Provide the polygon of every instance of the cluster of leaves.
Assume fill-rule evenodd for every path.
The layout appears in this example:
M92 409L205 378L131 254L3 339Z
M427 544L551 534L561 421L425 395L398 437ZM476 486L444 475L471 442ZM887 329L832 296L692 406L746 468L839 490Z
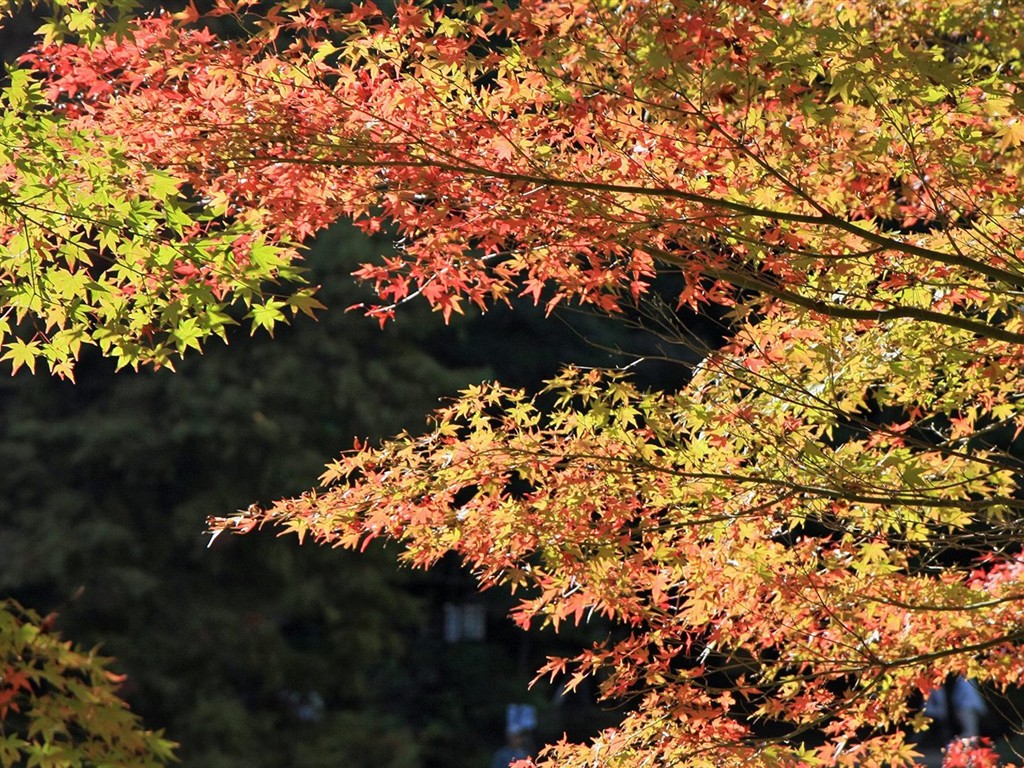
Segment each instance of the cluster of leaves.
M71 377L83 345L96 346L123 365L137 366L141 362L169 366L187 348L197 348L210 336L224 336L227 326L238 323L228 311L232 301L245 302L253 327L272 328L284 309L309 312L318 305L309 289L300 289L288 298L266 294L267 281L297 280L293 248L281 241L269 244L252 223L262 215L255 209L235 218L208 201L192 200L173 170L154 168L126 156L124 142L96 130L72 128L49 104L27 70L15 70L0 97L0 236L4 245L0 257L0 352L14 367L34 369L40 360L60 377Z
M141 23L131 43L111 42L100 51L67 46L42 52L35 63L49 74L48 93L85 124L125 138L132 157L180 170L198 194L236 209L264 208L275 235L300 239L341 215L358 219L369 231L394 221L406 237L403 257L361 272L386 299L401 300L416 290L447 314L465 297L482 305L519 288L537 297L552 282L551 304L572 296L611 310L618 292L641 293L657 259L680 265L692 283L682 301L728 300L735 286L772 293L808 308L868 320L876 312L949 323L932 305L932 292L906 290L953 266L978 275L975 295L945 297L950 306L1001 301L983 280L1014 288L1019 278L970 254L980 248L1014 251L1004 219L1016 217L1017 143L1012 66L978 78L979 56L939 58L944 52L915 38L899 19L874 19L877 29L847 21L827 27L817 6L796 21L786 9L748 3L630 8L539 3L518 9L476 7L446 15L403 6L394 25L370 5L340 17L315 6L300 12L271 11L257 36L241 42L216 41L209 31L183 31L166 15ZM897 238L884 233L891 221L972 222L970 227L931 227L927 237ZM1002 61L1017 55L1003 23L995 54ZM865 282L886 274L882 293L859 294L855 282ZM829 278L839 273L846 293L836 302ZM241 14L225 3L214 14ZM948 245L947 237L979 240ZM273 42L287 32L288 47Z
M162 172L214 217L198 228L204 238L236 225L288 264L293 244L343 216L371 233L392 224L401 236L399 255L358 270L384 302L367 310L384 321L408 298L421 295L447 318L469 302L484 308L518 293L553 306L571 299L613 314L634 303L663 322L666 340L701 347L673 318L673 308L728 313L724 342L672 391L643 393L619 377L568 370L538 399L496 386L472 389L437 415L433 433L356 449L326 471L323 490L214 523L242 532L270 522L332 544L355 546L381 534L402 540L417 565L457 550L485 581L529 588L516 616L554 623L600 613L623 623L629 636L578 656L573 680L601 672L607 696L638 695L636 710L589 746L561 744L547 751L548 765L906 765L913 756L900 725L927 726L910 702L958 673L1004 688L1021 682L1024 628L1017 436L1022 427L1024 245L1022 20L998 0L880 4L733 0L488 2L436 8L401 2L390 16L368 3L342 13L309 1L265 9L223 0L210 12L252 32L242 40L223 40L199 26L197 9L138 21L128 38L41 48L28 59L72 135L116 136L129 188ZM231 245L142 268L173 277L155 307L129 300L147 320L146 332L180 339L178 307L204 313L222 297L258 290L237 275L262 260ZM33 278L44 273L25 255L64 253L72 238L50 223L58 242L24 245L14 261ZM268 327L283 317L284 302L268 299L252 319ZM682 287L666 298L654 292L659 272L671 272Z
M52 14L38 27L37 32L45 43L60 42L69 38L88 45L96 45L108 35L124 35L133 11L139 7L137 0L54 0L44 3L33 0L3 0L0 4L0 19L7 20L30 11L46 10Z
M997 768L1000 764L1000 759L998 754L992 747L989 739L982 737L976 737L972 739L956 739L947 748L943 765L947 768Z
M526 589L527 596L513 613L524 627L537 619L556 626L598 613L632 628L628 638L568 660L554 658L541 673L572 671L570 685L599 672L608 697L642 695L636 714L592 748L693 760L695 750L713 750L713 760L780 760L786 752L809 764L824 764L844 753L857 762L909 760L911 754L891 727L912 718L911 693L930 691L952 672L1004 684L1020 681L1021 564L1016 556L961 573L933 565L983 507L969 498L1005 493L990 474L940 451L907 451L880 429L868 440L825 446L789 415L757 410L754 397L726 403L702 371L691 393L661 395L639 392L620 377L570 371L549 385L556 404L543 408L519 391L492 386L473 388L440 413L435 431L357 452L328 467L325 489L227 523L243 529L265 520L336 545L356 547L379 535L403 539L411 562L429 566L450 550L471 561L482 581ZM816 750L763 744L757 724L788 722L787 740L822 728L834 741ZM556 764L585 759L591 748L563 747L551 753ZM662 731L652 745L652 717ZM865 738L866 725L883 735ZM679 727L668 745L664 732Z
M0 765L77 768L101 765L113 768L157 768L170 762L174 745L162 738L162 734L143 730L137 717L130 712L116 693L120 677L109 671L106 660L93 653L81 651L52 633L45 620L10 600L0 604Z

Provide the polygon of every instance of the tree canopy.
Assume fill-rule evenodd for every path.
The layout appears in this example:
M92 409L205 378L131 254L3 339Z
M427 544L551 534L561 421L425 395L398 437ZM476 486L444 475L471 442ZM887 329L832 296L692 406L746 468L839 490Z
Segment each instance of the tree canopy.
M399 4L386 13L368 2L343 11L303 0L274 5L218 0L212 6L152 15L91 46L54 38L27 57L7 94L0 300L12 324L3 348L16 367L41 361L69 376L81 345L93 343L125 364L163 364L233 322L231 302L242 302L251 325L271 329L291 312L319 309L308 286L278 294L266 282L297 278L303 240L341 217L372 233L393 228L399 253L357 270L381 299L364 309L385 323L409 299L420 297L445 316L527 295L549 308L572 301L655 329L669 358L700 360L664 389L642 390L622 372L567 368L537 394L484 383L433 414L432 432L356 447L328 467L317 491L214 521L214 530L246 531L266 523L337 546L358 547L381 535L400 540L418 566L457 551L487 584L509 584L523 596L515 615L522 625L609 618L623 631L572 660L553 659L540 673L599 678L605 696L633 702L621 724L587 745L555 744L540 761L550 765L905 765L913 755L906 731L926 726L918 700L953 674L1005 689L1021 682L1024 621L1020 519L1021 366L1024 361L1021 41L1024 21L1006 2L823 3L764 0ZM714 317L717 333L694 333L693 316Z

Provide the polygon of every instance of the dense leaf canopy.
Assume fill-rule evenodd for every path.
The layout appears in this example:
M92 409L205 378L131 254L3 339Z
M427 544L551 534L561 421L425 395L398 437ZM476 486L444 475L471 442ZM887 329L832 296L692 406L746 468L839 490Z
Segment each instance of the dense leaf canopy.
M601 613L624 626L624 636L543 671L600 676L608 697L634 696L632 713L589 745L558 744L546 754L549 765L901 765L911 758L904 726L924 726L916 701L954 673L1002 688L1021 682L1023 630L1018 434L1024 425L1020 371L1024 362L1021 42L1024 22L1005 2L919 1L901 4L733 0L618 3L544 0L435 7L403 3L386 15L369 3L343 13L306 1L267 7L220 1L206 15L240 33L222 37L205 27L197 9L150 17L95 47L53 43L32 53L7 97L15 122L40 114L30 153L17 146L2 178L10 200L3 225L4 306L21 324L3 344L16 366L42 359L67 375L81 343L94 343L128 363L162 363L226 325L228 302L245 301L253 325L271 328L292 311L315 311L314 295L270 296L263 281L294 276L299 242L341 217L371 232L396 228L400 252L356 273L375 286L382 303L366 309L384 321L411 297L421 296L445 316L526 294L548 306L576 302L656 326L669 356L688 357L671 344L697 349L701 363L663 391L642 391L618 373L568 369L535 396L494 384L473 388L436 414L432 433L355 449L328 468L319 491L214 523L242 531L269 522L334 545L357 546L378 535L398 538L418 565L456 550L484 580L524 589L518 619L556 624ZM689 311L719 318L722 336L710 344L680 320ZM59 155L62 173L38 171Z

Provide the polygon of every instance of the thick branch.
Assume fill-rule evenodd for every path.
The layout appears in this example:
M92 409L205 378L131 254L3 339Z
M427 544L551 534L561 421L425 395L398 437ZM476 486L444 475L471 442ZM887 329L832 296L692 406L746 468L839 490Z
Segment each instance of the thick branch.
M1000 327L958 316L917 307L895 306L872 310L847 307L804 296L784 289L751 273L701 266L701 272L711 277L726 281L738 287L761 292L788 304L799 306L826 316L846 319L875 321L879 322L903 318L919 320L964 330L984 338L989 338L1014 344L1024 344L1024 334L1012 332ZM668 251L645 245L644 250L655 258L679 266L690 266L691 263Z

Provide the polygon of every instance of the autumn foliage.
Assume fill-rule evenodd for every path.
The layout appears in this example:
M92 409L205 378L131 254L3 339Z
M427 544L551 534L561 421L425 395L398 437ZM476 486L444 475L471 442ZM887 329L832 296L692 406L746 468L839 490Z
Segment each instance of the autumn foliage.
M162 734L144 730L116 693L122 678L108 669L109 660L75 647L54 633L51 625L54 617L43 618L9 601L0 602L0 766L60 766L64 768L83 768L100 765L116 768L156 768L170 761L173 744L162 738Z
M621 628L610 640L571 659L552 659L541 675L598 676L604 696L633 704L620 725L586 745L554 744L539 762L553 766L906 765L922 697L951 675L966 675L996 690L1018 685L1024 672L1024 556L1020 543L1024 253L1024 91L1020 88L1024 21L1000 2L835 3L739 0L617 3L530 0L517 4L400 5L386 14L367 2L344 13L306 1L266 7L220 0L210 9L151 16L94 47L52 41L27 57L19 104L41 110L63 157L101 142L118 165L80 166L53 191L13 160L0 177L15 196L44 198L63 224L6 208L0 266L7 312L42 323L3 342L16 364L43 358L59 373L69 373L80 344L95 343L126 363L163 363L231 323L230 302L244 301L252 324L272 328L287 313L318 308L311 291L274 296L264 281L293 277L302 242L337 219L396 232L397 253L358 271L381 298L365 310L385 322L408 299L421 296L445 316L526 295L550 308L568 301L643 321L663 336L668 356L701 358L665 391L642 391L621 373L568 368L537 394L480 384L434 414L431 432L356 448L329 466L316 492L213 522L218 531L270 524L334 545L355 547L381 535L402 541L409 561L424 566L455 550L485 584L511 584L523 598L514 616L522 626L606 617ZM83 190L104 216L127 216L127 240L85 211L62 212ZM690 312L717 319L721 333L700 337L682 319ZM984 747L961 744L949 764L987 764ZM115 172L117 191L98 196Z

